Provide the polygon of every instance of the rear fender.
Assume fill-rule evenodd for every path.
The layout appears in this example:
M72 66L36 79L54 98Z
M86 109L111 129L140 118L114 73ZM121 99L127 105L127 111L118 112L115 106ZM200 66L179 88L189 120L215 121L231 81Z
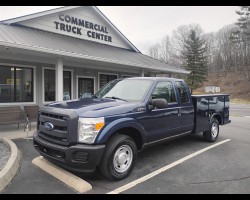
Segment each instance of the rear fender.
M210 118L210 123L212 119L215 118L217 119L220 125L223 125L224 121L223 123L223 119L220 113L214 113Z

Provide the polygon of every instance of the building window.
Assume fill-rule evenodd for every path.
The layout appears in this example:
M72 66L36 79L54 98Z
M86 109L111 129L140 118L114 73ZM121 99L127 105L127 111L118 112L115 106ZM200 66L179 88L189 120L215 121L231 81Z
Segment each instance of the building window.
M55 83L56 85L55 78L55 70L51 70L45 69L44 72L44 93L45 101L55 101Z
M63 74L63 90L64 94L63 95L63 99L64 101L72 99L71 98L71 80L72 82L71 77L71 72L69 71L64 71Z
M93 78L85 78L87 77L83 78L79 77L78 80L78 97L81 98L92 97L92 96L94 93L94 83L95 79Z
M118 76L116 75L102 74L100 74L99 81L100 79L100 83L99 88L101 88L107 83L113 80L118 78Z
M33 69L31 68L14 67L6 66L0 66L0 103L5 103L26 102L33 102Z
M55 70L45 69L44 72L44 85L45 101L55 101L56 92L56 85ZM71 72L69 71L63 71L63 100L70 100L71 98L71 80L72 82L71 76Z
M122 75L122 78L131 78L136 76L128 75Z

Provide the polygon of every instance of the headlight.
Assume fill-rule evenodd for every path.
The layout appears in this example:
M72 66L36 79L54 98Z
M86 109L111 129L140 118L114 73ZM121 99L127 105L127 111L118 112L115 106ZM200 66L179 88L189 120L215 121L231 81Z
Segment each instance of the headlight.
M104 117L99 117L101 118L79 118L78 125L78 142L91 144L92 143L93 143L98 133L102 128L105 124Z

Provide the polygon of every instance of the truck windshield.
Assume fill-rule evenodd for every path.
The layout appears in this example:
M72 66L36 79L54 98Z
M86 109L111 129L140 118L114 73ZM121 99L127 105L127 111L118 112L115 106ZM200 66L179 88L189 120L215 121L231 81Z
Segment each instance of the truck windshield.
M94 96L98 98L102 98L105 94L111 90L114 85L117 85L115 84L122 80L123 79L116 79L114 80L113 80L105 84Z
M105 86L99 91L94 95L100 98L110 98L123 100L128 101L141 101L144 97L150 86L152 82L151 80L144 80L128 79L120 80L110 82L110 86L109 84Z

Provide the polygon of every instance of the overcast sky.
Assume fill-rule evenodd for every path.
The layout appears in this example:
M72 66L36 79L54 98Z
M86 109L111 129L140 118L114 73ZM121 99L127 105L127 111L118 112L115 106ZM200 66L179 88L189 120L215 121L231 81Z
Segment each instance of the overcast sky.
M233 23L237 20L237 16L234 12L240 8L236 6L97 6L111 21L141 52L146 53L146 52L150 46L160 41L166 34L171 35L172 31L179 27L177 26L195 23L200 24L205 32L214 32L226 25ZM56 8L62 6L0 6L0 20L8 19L17 17L37 12Z

